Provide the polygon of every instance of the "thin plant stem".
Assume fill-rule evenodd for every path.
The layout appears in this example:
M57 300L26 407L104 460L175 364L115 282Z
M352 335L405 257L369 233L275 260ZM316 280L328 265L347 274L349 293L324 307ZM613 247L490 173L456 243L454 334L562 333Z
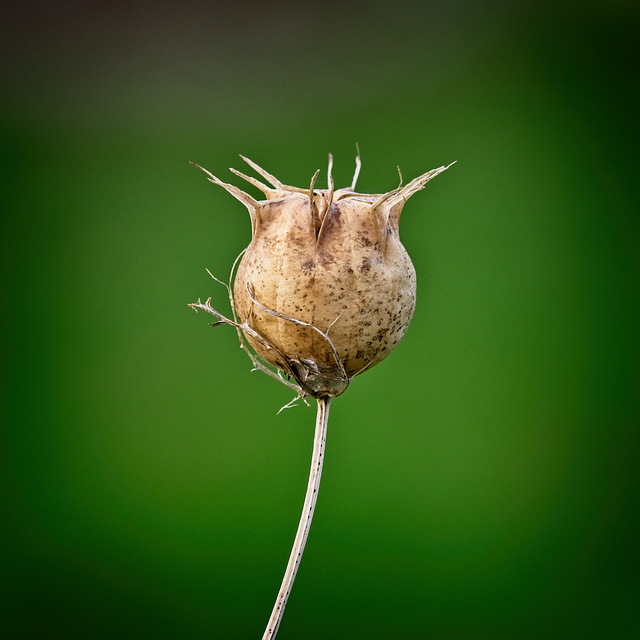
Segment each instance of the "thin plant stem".
M278 630L290 592L292 588L302 556L314 513L321 477L324 455L329 411L331 398L326 396L317 399L318 405L312 458L308 483L302 513L285 573L271 616L263 636L263 640L273 640Z

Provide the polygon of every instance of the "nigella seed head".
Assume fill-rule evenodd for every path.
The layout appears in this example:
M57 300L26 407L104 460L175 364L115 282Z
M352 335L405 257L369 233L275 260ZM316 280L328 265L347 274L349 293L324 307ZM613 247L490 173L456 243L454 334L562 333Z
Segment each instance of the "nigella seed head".
M236 327L241 344L256 367L296 391L299 397L314 396L318 406L310 472L302 513L281 586L262 640L274 640L297 572L314 511L323 464L329 409L333 397L343 394L352 378L381 361L394 349L406 331L414 311L416 292L415 270L398 236L400 212L407 199L447 167L437 168L386 194L361 194L354 191L361 163L358 156L352 186L335 191L329 158L328 189L315 189L318 172L312 177L309 189L287 186L248 159L244 159L267 183L231 170L264 193L265 199L260 201L203 169L214 183L223 187L248 208L252 227L251 242L234 263L227 288L234 319L227 318L211 306L211 299L189 305L196 310L203 309L217 318L213 325L226 324Z
M224 188L248 208L252 227L252 238L238 265L231 294L235 325L258 356L296 381L301 395L332 397L342 394L352 378L378 363L393 350L407 330L415 308L416 278L414 267L399 237L399 220L403 204L430 180L449 167L439 167L386 194L361 194L354 191L361 163L358 157L351 187L334 190L330 157L327 189L316 189L317 171L308 188L289 187L248 159L243 158L269 185L233 169L233 173L259 189L266 198L259 201L233 185L223 182L208 172L209 179Z
M215 315L213 326L224 323L236 328L241 344L256 367L296 391L299 397L313 396L318 404L310 473L301 516L281 586L262 640L274 640L297 572L314 511L322 470L331 398L342 394L353 377L380 362L394 349L406 331L414 311L416 292L415 270L398 236L400 212L407 199L447 167L437 168L386 194L361 194L354 191L361 163L358 155L351 187L335 190L331 173L332 160L329 156L328 189L315 189L318 172L313 175L309 188L288 187L245 157L245 161L270 185L232 169L234 173L259 189L266 198L259 201L231 184L224 183L203 168L213 183L220 185L246 206L251 217L252 241L234 263L227 288L234 319L227 318L211 306L211 299L189 305Z

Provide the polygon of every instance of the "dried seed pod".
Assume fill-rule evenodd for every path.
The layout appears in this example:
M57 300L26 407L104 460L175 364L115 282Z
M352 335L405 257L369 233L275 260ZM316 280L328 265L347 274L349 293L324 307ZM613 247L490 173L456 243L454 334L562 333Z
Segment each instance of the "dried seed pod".
M351 187L334 190L330 157L327 189L315 189L317 171L308 189L285 185L250 160L243 158L269 185L233 169L234 173L262 191L267 199L258 201L237 187L223 182L208 172L210 180L224 188L246 206L251 217L252 238L236 271L232 300L236 322L251 346L261 358L296 380L302 396L329 397L340 395L348 386L350 379L381 361L393 350L407 330L415 308L416 280L414 267L399 238L399 216L406 200L447 167L439 167L386 194L360 194L354 190L360 167L359 157Z
M258 201L237 187L223 182L204 169L210 180L224 188L246 206L251 216L252 241L243 252L234 278L234 267L227 287L234 319L226 318L207 302L190 304L191 308L204 310L216 317L214 324L230 324L237 329L240 341L256 367L296 390L299 396L315 396L318 407L310 472L302 513L281 586L262 640L275 639L300 562L315 509L323 463L329 410L332 398L343 393L352 378L385 358L401 340L413 315L416 293L415 269L398 236L399 216L406 200L447 167L435 169L388 193L372 195L354 192L361 162L358 156L352 186L334 191L330 157L327 190L315 189L317 171L308 189L286 186L247 158L243 158L271 187L232 168L233 172L263 192L267 200ZM286 373L295 383L281 376Z

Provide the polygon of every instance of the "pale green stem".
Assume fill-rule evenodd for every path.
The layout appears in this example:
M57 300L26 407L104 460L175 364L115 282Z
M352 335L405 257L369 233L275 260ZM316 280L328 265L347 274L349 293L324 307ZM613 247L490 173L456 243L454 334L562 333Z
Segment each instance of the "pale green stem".
M318 405L313 450L309 479L301 517L283 580L269 621L262 640L273 640L278 630L284 611L302 556L314 513L321 476L324 457L328 419L331 397L317 398Z

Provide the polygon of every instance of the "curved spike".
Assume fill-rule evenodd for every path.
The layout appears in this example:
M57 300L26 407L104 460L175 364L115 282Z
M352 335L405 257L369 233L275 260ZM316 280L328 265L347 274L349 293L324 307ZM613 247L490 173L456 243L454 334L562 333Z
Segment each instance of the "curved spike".
M254 162L242 155L239 156L252 168L275 188L281 190L286 190L286 186L282 183L274 176L270 174Z
M381 207L390 197L397 193L397 189L386 194L384 194L375 202L371 206L371 211L373 212L374 218L377 224L380 243L383 253L385 253L387 237L387 229L389 221L391 206L387 206Z
M328 199L328 203L327 210L329 209L333 200L334 192L335 189L333 176L329 176L329 180Z
M324 221L327 217L333 201L334 192L335 188L334 179L332 174L333 162L333 156L330 152L328 163L328 192L326 196L327 202L325 210L323 213L323 227L324 225Z
M317 178L320 172L319 168L314 174L311 179L311 180L308 192L309 204L309 210L311 226L315 235L317 227L317 222L314 213L314 189Z
M356 159L355 161L356 165L352 181L351 188L352 191L355 191L356 186L359 175L361 168L361 160L359 147L356 142Z
M432 179L450 167L453 163L449 165L436 168L416 178L403 187L401 185L396 189L380 196L372 205L372 210L377 221L383 248L383 252L386 244L386 235L392 211L399 203L403 203L407 200L415 193L423 188ZM397 209L393 216L396 225L401 212ZM402 184L402 176L398 167L400 178Z
M398 189L394 192L390 192L389 199L385 198L387 206L392 207L402 200L406 201L415 193L420 190L432 179L447 169L455 163L455 161L449 165L440 167L432 170L416 178L403 187Z
M328 187L332 192L333 190L332 186L333 182L332 175L333 160L333 156L330 152L328 155L328 168L327 173Z
M313 192L317 178L320 172L320 169L317 169L313 176L312 176L309 189L310 197L313 197Z
M308 193L309 193L310 211L313 211L314 195L314 189L317 178L320 172L320 168L314 174L311 179L310 185Z
M248 209L256 209L260 206L258 201L257 201L251 196L234 185L224 182L206 170L199 166L209 177L209 181L222 187L234 197L244 204Z
M332 175L333 159L333 155L329 153L328 170L327 176L328 178L328 190L325 196L325 207L321 214L320 225L317 233L316 242L319 243L326 225L330 212L333 201L335 185L334 184L334 179Z
M230 171L236 175L254 186L268 196L273 190L255 178L248 176L242 172L233 168L230 168Z
M316 243L318 244L320 241L327 223L330 213L331 207L333 202L334 190L334 184L333 177L329 176L330 180L329 189L328 193L326 194L325 207L322 213L320 224L317 234Z
M257 217L261 204L251 196L234 185L222 181L210 172L194 162L191 162L192 165L200 169L208 176L208 180L213 183L224 188L229 193L243 204L248 210L251 218L252 226L252 231L255 235L257 224Z
M381 195L372 203L372 210L374 210L381 206L384 203L397 194L400 188L396 188L396 189Z

